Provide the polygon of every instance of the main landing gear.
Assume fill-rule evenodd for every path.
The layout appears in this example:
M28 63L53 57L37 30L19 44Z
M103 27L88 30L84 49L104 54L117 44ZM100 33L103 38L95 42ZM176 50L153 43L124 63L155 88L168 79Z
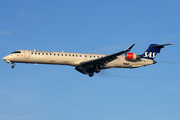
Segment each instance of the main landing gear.
M98 73L100 72L100 68L99 67L95 67L95 72Z
M94 71L93 70L90 74L89 72L89 77L90 77L94 76L94 72L98 73L100 72L100 68L99 67L95 67L94 70Z
M92 73L89 73L89 77L95 76L94 75L93 71Z

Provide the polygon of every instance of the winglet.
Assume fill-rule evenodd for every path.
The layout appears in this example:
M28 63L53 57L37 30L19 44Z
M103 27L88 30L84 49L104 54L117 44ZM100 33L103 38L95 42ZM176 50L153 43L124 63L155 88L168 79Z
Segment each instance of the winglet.
M133 44L124 51L126 52L130 51L135 44Z

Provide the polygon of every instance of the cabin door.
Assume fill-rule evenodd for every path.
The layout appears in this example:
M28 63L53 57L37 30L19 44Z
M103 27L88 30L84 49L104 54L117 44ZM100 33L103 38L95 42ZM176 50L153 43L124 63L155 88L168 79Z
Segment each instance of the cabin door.
M24 55L25 59L29 59L30 57L30 51L25 50L24 53Z

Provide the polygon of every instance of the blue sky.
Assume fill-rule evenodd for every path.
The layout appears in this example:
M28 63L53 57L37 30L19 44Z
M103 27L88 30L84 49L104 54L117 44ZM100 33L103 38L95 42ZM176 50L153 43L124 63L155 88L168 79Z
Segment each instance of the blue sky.
M180 120L180 87L179 62L180 58L179 54L180 40L180 1L176 0L129 0L123 1L109 0L75 0L77 1L69 0L46 0L42 1L28 0L7 0L5 1L0 1L0 57L2 58L13 51L21 49L53 51L79 52L84 53L93 53L110 54L118 52L125 49L132 44L136 44L131 51L140 54L144 52L151 43L163 44L170 43L175 43L175 45L165 47L157 56L155 60L160 62L154 65L135 69L111 69L105 70L91 78L76 71L70 66L45 65L23 64L16 64L15 69L11 69L11 65L6 63L2 59L0 62L0 119L3 120L63 120L117 120L121 119L126 120L157 120L161 119L166 120Z

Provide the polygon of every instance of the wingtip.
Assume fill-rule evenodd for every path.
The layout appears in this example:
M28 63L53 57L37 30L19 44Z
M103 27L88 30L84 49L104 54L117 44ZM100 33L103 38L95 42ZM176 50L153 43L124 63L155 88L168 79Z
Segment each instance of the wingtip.
M130 46L132 48L135 44L135 43Z
M124 51L130 51L135 44L136 43L133 44Z
M130 48L132 48L135 44L135 43L131 45Z

